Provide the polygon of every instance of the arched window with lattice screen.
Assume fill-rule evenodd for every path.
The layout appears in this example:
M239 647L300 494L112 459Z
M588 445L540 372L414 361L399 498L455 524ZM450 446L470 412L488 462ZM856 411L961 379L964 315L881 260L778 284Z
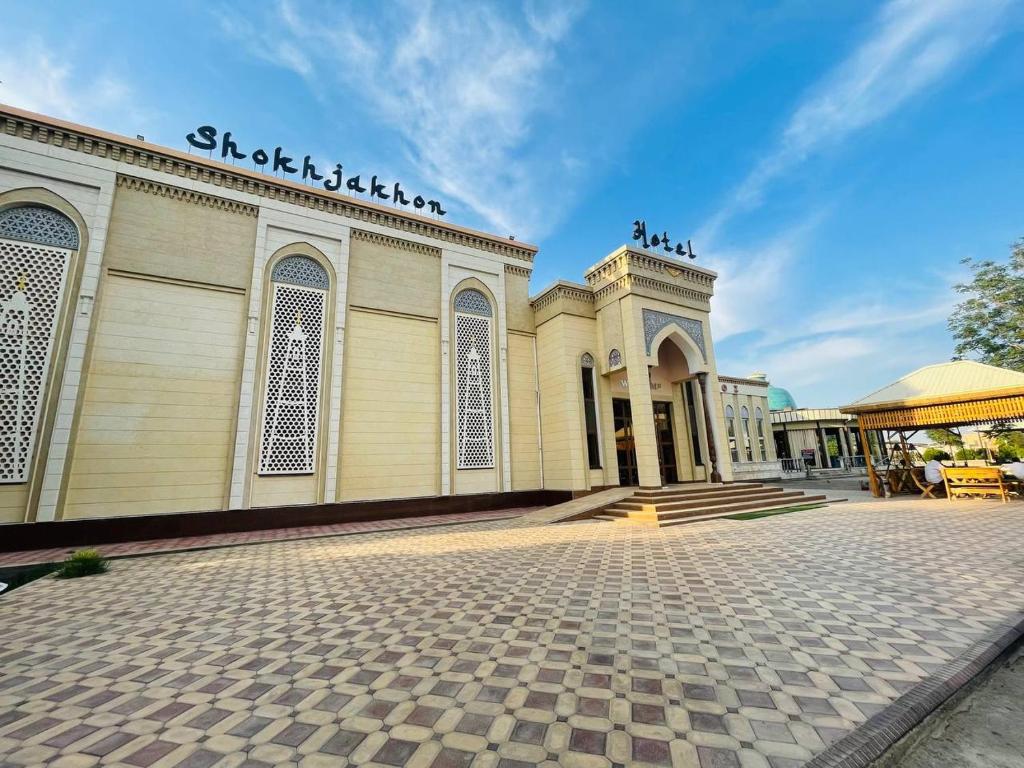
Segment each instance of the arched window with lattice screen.
M325 268L311 257L292 255L278 261L271 272L270 309L258 474L265 475L294 475L315 473L327 304L330 280Z
M459 292L454 298L457 458L457 469L482 469L494 467L494 426L492 384L492 336L493 314L491 302L481 291L470 288Z
M79 234L76 226L67 216L47 207L28 205L0 210L0 483L22 483L27 481L37 435L57 330L73 255L79 247Z

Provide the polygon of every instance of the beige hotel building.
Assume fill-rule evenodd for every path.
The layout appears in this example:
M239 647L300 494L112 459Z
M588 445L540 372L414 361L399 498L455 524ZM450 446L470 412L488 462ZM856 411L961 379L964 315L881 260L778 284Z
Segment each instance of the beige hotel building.
M718 377L709 314L716 274L696 265L625 246L598 260L580 283L561 281L529 297L536 247L415 213L0 105L0 523L16 523L226 510L233 512L330 504L341 521L349 504L415 499L465 500L494 507L563 498L621 484L655 487L677 483L778 475L764 381Z

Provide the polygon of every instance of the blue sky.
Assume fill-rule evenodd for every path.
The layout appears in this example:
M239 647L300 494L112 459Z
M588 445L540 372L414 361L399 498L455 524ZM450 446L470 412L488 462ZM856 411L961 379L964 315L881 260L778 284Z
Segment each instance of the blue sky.
M81 3L8 0L0 36L0 101L185 149L184 134L207 122L232 131L243 146L277 146L393 179L447 203L450 221L538 243L533 291L558 278L580 281L586 268L629 239L636 216L677 239L692 239L699 263L720 271L712 321L720 372L739 376L761 369L806 407L848 403L913 368L950 358L953 344L944 327L965 257L1005 259L1011 242L1024 235L1024 7L1016 0L964 0L789 2L522 3L396 2L105 2L83 10Z

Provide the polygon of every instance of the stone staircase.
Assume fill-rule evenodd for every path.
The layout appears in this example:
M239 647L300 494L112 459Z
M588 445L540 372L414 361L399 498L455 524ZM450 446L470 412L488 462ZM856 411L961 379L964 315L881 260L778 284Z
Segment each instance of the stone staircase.
M750 482L724 484L693 483L652 490L637 490L632 496L605 507L595 518L601 520L661 527L701 521L743 512L766 511L820 503L829 498L824 495L809 495L800 491Z

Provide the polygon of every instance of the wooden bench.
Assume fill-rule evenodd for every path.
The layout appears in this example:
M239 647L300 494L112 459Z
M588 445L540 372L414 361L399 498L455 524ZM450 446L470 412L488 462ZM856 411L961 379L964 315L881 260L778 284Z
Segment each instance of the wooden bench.
M1007 487L1001 471L998 467L969 467L957 468L943 468L943 477L948 497L951 501L957 497L981 497L998 496L1004 502L1008 501Z

